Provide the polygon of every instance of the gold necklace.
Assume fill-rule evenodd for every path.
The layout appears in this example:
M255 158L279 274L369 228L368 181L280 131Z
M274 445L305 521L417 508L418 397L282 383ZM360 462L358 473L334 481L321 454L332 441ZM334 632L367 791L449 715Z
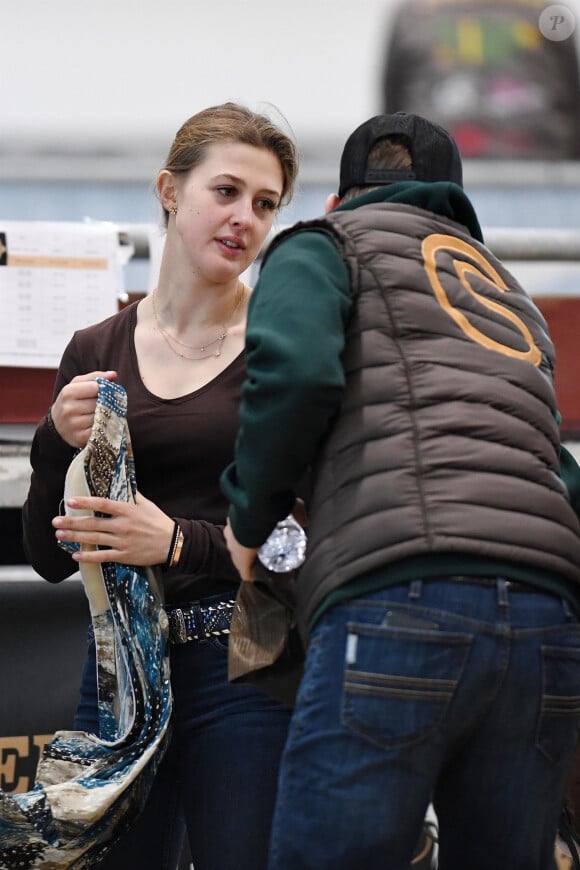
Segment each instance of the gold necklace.
M222 324L222 330L217 337L203 345L198 347L191 346L181 341L171 334L161 325L156 308L155 297L158 288L154 289L151 295L154 317L157 329L171 351L180 358L195 361L208 358L212 356L217 357L221 356L221 349L224 341L228 334L228 329L240 306L245 293L245 286L240 280L236 293L231 313L226 324ZM174 347L172 343L178 344L188 349L204 354L200 356L192 356L182 353ZM215 344L219 345L209 353L204 352Z

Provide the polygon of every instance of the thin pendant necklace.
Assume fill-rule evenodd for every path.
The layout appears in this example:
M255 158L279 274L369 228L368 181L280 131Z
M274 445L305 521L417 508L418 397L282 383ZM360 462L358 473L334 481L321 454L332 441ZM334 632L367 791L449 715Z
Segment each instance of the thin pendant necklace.
M183 359L194 361L220 356L223 343L227 336L229 327L239 309L245 293L245 285L239 281L231 313L226 324L222 324L222 330L215 338L201 346L194 347L183 342L170 334L161 324L158 316L155 299L157 288L151 294L153 312L157 329L171 351L177 356ZM181 352L172 345L177 344L201 355L193 356ZM210 349L209 353L205 352Z

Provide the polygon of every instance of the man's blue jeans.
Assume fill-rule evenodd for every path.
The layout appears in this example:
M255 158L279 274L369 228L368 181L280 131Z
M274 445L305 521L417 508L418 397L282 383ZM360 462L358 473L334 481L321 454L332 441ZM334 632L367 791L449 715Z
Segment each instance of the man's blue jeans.
M324 614L311 632L305 671L282 763L270 854L269 870L408 870L429 801L433 801L440 825L439 867L443 870L545 870L553 867L554 843L568 774L573 760L580 721L580 625L563 600L541 592L513 590L504 579L487 586L441 579L404 584L343 603Z

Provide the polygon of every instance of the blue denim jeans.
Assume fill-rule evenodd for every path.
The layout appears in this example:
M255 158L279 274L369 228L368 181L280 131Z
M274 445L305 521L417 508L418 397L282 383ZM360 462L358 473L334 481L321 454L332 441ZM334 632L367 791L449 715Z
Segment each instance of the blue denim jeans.
M200 642L195 641L171 647L171 679L174 696L173 734L169 748L160 766L144 812L133 827L115 846L99 866L100 870L175 870L186 830L195 870L262 870L266 867L271 821L274 807L279 763L287 733L291 711L247 685L230 685L227 680L227 635ZM74 728L96 732L98 728L94 646L89 652L84 671L80 702ZM217 603L227 595L204 598L204 604Z
M282 763L269 862L269 870L408 870L429 801L433 801L439 820L439 867L443 870L547 870L553 868L554 843L568 774L573 760L580 721L580 625L563 600L545 593L512 590L504 579L486 587L439 579L402 585L343 603L324 614L311 632L305 669Z

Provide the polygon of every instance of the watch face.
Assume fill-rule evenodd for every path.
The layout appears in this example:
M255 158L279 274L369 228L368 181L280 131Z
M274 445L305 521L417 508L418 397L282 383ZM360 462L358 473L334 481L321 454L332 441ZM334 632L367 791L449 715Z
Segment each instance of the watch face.
M291 515L278 523L276 527L258 552L258 559L267 570L277 573L286 573L294 570L301 566L304 561L306 549L306 535L304 530L296 520Z

